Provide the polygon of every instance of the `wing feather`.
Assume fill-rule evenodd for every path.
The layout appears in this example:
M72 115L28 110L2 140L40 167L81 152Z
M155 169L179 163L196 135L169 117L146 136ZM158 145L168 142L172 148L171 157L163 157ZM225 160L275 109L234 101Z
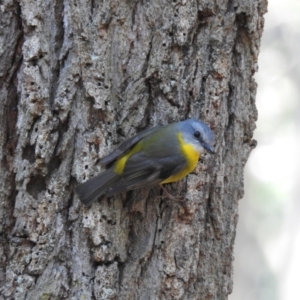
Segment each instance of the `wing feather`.
M163 126L158 126L156 127L147 129L141 132L136 135L125 141L117 148L112 152L106 156L100 159L100 164L105 165L106 165L112 162L118 158L123 154L129 150L137 143L142 139L156 131L160 129Z
M152 185L157 184L161 182L180 171L186 166L186 161L183 156L178 155L170 157L164 158L147 158L142 154L138 153L133 155L132 155L126 164L124 171L120 177L120 179L114 186L110 187L106 194L108 196L128 190L141 187L147 185Z

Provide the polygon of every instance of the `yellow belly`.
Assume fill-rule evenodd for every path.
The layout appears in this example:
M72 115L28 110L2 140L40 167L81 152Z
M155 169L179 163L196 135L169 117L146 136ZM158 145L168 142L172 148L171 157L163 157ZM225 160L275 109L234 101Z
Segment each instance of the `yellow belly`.
M183 139L181 133L178 133L178 138L180 145L181 150L183 155L185 156L187 163L186 167L178 173L173 175L161 183L168 183L177 181L183 178L194 170L198 162L200 157L200 153L196 150L192 144L187 144Z

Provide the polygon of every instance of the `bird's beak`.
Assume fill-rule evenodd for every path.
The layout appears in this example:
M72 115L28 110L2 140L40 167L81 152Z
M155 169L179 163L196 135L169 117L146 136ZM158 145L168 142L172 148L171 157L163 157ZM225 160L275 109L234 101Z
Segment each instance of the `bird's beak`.
M212 154L214 154L215 153L213 147L206 143L204 143L202 144L205 149Z

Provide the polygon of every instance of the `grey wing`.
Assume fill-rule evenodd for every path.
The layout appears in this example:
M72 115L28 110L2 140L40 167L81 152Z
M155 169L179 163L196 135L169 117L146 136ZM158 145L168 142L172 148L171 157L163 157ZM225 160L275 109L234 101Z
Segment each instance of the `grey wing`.
M100 164L105 165L106 165L117 159L119 157L124 153L126 152L138 142L145 137L156 131L161 128L161 126L157 126L157 127L147 129L141 132L136 135L125 141L116 149L108 155L100 159Z
M186 165L186 161L183 156L178 155L165 158L153 158L155 159L148 158L143 155L138 153L139 154L132 155L127 162L123 173L118 183L109 189L106 194L108 196L125 191L141 187L148 185L152 185L157 184L165 180L174 174L182 170Z

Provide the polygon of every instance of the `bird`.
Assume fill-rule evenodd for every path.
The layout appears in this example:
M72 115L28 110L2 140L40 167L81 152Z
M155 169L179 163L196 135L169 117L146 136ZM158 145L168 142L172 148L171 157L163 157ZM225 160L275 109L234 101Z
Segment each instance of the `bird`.
M75 190L83 204L88 206L102 196L109 197L130 190L146 186L169 183L177 181L183 178L194 170L199 160L202 153L206 150L212 154L214 153L213 142L214 144L214 135L207 124L197 119L186 119L186 120L147 129L141 132L125 141L117 148L106 156L100 159L100 164L106 166L106 170L94 177L78 185Z

